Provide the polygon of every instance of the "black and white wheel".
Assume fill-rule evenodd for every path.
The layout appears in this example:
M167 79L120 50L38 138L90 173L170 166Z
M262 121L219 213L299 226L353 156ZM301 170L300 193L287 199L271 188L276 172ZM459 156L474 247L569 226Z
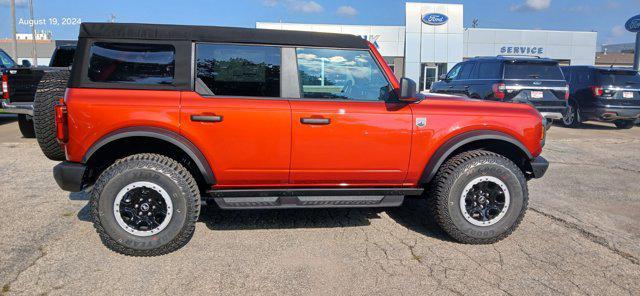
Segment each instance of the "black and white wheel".
M34 138L35 136L35 132L34 127L33 118L27 115L22 114L18 114L18 123L19 129L21 133L24 138Z
M186 168L171 158L154 154L137 154L119 160L104 171L100 176L91 192L91 208L94 225L104 244L112 250L122 254L134 256L155 256L170 253L186 245L193 235L200 210L200 197L198 188L194 179Z
M632 129L635 124L635 120L615 120L614 122L615 126L619 129Z
M481 150L477 150L462 153L448 160L439 170L432 184L430 200L435 219L441 228L457 241L472 244L482 244L493 243L503 239L512 233L516 229L523 218L528 204L528 191L525 177L521 170L513 162L499 154Z
M571 102L567 104L567 108L566 111L563 115L562 122L564 126L574 128L579 126L581 118L580 120L579 110L577 106L575 106L575 103Z

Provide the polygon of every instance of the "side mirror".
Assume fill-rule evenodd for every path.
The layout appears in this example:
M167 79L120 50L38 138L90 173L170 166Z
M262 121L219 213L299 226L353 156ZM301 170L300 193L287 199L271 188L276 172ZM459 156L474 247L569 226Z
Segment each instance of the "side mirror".
M408 78L401 78L400 83L400 96L399 100L401 101L408 102L414 102L418 100L417 95L417 87L416 82Z
M23 67L31 67L31 64L29 60L23 59L21 63Z
M446 74L442 74L439 76L439 80L440 80L442 81L447 80L447 76Z

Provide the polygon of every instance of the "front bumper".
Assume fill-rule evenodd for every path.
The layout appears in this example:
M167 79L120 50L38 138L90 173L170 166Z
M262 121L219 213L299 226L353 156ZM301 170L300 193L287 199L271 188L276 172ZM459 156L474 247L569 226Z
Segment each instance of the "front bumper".
M2 107L6 113L21 114L23 114L33 116L34 105L33 102L21 103L14 103L8 102L4 99L2 102Z
M54 178L59 187L63 190L73 192L77 192L82 190L84 176L87 169L85 165L80 163L76 163L65 161L60 163L53 168L53 172Z
M544 158L541 156L539 156L535 158L530 162L532 170L532 177L535 178L540 178L544 176L549 166L549 162Z

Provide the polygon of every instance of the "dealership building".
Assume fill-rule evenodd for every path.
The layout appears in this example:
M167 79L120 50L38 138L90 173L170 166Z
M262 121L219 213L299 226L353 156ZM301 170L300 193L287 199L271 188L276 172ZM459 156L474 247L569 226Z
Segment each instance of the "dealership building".
M565 65L595 65L597 32L534 30L470 28L464 28L463 23L464 8L462 4L406 3L406 21L404 26L346 25L277 23L257 22L256 28L338 33L358 35L374 44L385 58L398 77L405 76L418 82L422 90L426 90L439 75L445 73L457 63L478 56L517 55L537 56L554 59Z

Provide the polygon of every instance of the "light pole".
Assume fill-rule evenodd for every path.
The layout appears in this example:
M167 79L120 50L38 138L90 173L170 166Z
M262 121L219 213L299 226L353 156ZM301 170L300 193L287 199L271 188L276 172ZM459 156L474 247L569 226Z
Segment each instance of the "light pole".
M16 31L16 27L15 6L15 0L10 0L11 19L12 27L12 52L14 60L17 61L18 59L17 46Z
M33 65L37 67L38 65L37 54L36 33L34 16L33 9L33 0L29 0L30 17L31 21L32 31L32 55Z

